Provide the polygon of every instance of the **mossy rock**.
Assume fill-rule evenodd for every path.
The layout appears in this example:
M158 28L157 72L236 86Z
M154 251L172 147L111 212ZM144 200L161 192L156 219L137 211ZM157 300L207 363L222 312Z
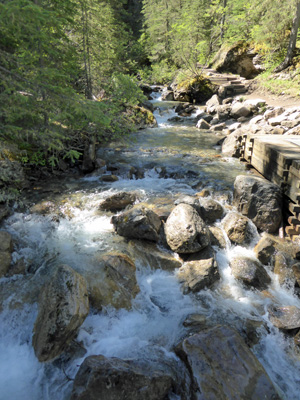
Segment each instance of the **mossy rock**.
M217 86L213 84L210 80L202 75L195 75L183 80L179 82L175 82L171 85L174 89L174 99L177 101L184 101L200 103L207 101L214 94L217 92Z
M144 107L140 106L134 106L130 111L131 117L134 124L138 129L141 129L149 127L155 127L157 126L157 122L152 112Z

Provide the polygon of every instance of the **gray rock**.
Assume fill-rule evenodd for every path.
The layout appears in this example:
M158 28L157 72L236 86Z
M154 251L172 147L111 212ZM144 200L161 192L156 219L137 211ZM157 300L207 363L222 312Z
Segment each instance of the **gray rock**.
M226 248L226 239L225 239L223 231L220 228L212 226L213 227L209 227L211 243L212 246L217 246L222 249Z
M231 270L235 278L241 281L246 285L262 290L266 289L268 285L271 281L271 279L262 265L258 262L249 258L243 257L237 257L230 262Z
M206 223L211 224L222 218L224 214L224 210L221 204L217 201L212 199L204 198L200 200L200 214Z
M284 252L280 251L277 251L274 256L274 273L277 275L278 279L280 285L287 285L291 287L295 286L295 277L292 268L291 269L292 260L288 254Z
M71 400L97 400L101 399L106 400L164 400L169 398L169 394L174 393L174 389L180 391L180 386L184 387L183 378L177 376L170 366L164 363L153 365L151 370L151 364L144 362L132 360L122 360L116 357L108 358L101 355L87 357L82 364L75 378ZM182 400L186 400L185 394L182 394Z
M280 188L276 185L262 178L254 176L247 176L241 175L236 178L234 185L233 203L241 213L251 219L259 230L271 233L277 232L281 223L282 217L282 196Z
M248 117L252 113L251 108L243 103L236 103L234 104L233 104L231 109L230 114L233 118L237 119L241 117Z
M207 130L209 129L211 125L203 119L200 119L197 123L196 128L200 129Z
M165 225L165 231L167 243L173 251L180 253L196 253L209 245L210 239L209 231L205 223L194 208L187 204L180 204L174 208L174 209L168 218Z
M286 306L280 307L270 306L268 309L269 314L269 318L272 324L276 327L280 329L289 330L300 328L300 309L295 306Z
M155 213L149 208L142 205L137 205L131 209L119 215L112 217L112 222L114 226L117 233L122 236L133 239L143 239L153 241L158 241L159 237L159 232L161 225L161 221L157 214Z
M251 233L249 225L249 219L240 214L235 212L230 212L232 213L227 214L225 218L223 219L222 223L225 231L231 242L238 244L248 243L251 238Z
M265 235L264 235L257 244L254 249L254 252L259 261L263 264L266 265L270 262L272 256L274 256L275 250L275 242L269 237Z
M207 112L211 113L212 111L213 110L214 110L213 112L216 112L216 107L220 105L221 104L221 100L219 96L216 94L212 96L206 103L207 108Z
M111 211L116 211L121 210L125 208L129 205L131 205L136 201L137 197L135 193L119 192L107 198L100 204L99 208L100 210Z
M217 124L216 124L212 126L211 126L210 130L215 131L221 131L225 129L226 129L226 124L224 123L219 123Z
M220 279L217 262L216 260L214 250L207 248L199 253L192 255L183 265L178 271L177 278L183 287L183 292L186 294L190 292L197 292L205 288L209 288L216 282Z
M169 90L164 90L161 97L163 101L174 101L174 92Z
M285 109L282 107L277 107L271 110L267 110L264 114L264 119L266 120L270 120L268 119L274 118L280 115L285 112Z
M242 155L241 154L242 147L241 142L243 131L239 129L227 136L222 145L222 153L225 155L232 157L238 158Z
M180 204L187 204L191 206L200 214L201 210L201 205L199 199L199 198L187 195L186 195L178 198L174 203L176 206Z
M52 360L59 356L65 349L66 347L77 334L79 328L87 316L89 311L89 306L87 286L85 279L67 265L60 265L54 272L50 281L41 292L39 303L39 312L34 327L34 333L32 342L36 356L40 362L44 362Z
M183 341L181 346L177 351L179 355L186 364L192 375L193 394L197 394L197 399L245 399L249 400L266 399L280 400L280 399L270 379L262 366L255 356L244 342L241 336L232 328L225 326L216 326L189 337Z

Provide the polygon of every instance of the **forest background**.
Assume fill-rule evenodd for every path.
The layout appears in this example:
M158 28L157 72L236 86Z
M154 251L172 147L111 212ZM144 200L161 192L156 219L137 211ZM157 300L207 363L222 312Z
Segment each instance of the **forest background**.
M201 73L196 63L204 65L209 63L220 48L238 42L251 46L262 58L266 70L262 77L267 82L276 66L285 61L299 74L300 62L296 47L300 13L300 2L296 0L80 0L2 0L0 4L0 138L1 144L0 157L11 157L6 145L13 143L18 149L18 157L21 162L30 166L46 166L55 168L61 158L72 164L82 155L82 144L93 138L99 143L126 135L135 127L136 110L145 100L139 83L168 84L180 72L182 78Z

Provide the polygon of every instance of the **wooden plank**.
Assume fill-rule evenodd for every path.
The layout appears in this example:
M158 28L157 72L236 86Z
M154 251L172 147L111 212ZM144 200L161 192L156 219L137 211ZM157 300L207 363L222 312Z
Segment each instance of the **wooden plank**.
M296 217L292 216L288 218L288 223L291 225L297 226L300 225L300 222Z
M289 226L285 228L286 235L287 234L291 236L295 235L299 235L299 232L296 230L295 229L293 226Z
M295 204L291 202L289 202L288 208L290 212L294 214L295 215L300 213L300 205Z
M287 171L277 171L277 169L276 168L272 168L272 166L260 158L256 157L254 153L251 158L251 165L259 171L264 177L268 179L272 182L280 186L285 183L286 179L286 175Z

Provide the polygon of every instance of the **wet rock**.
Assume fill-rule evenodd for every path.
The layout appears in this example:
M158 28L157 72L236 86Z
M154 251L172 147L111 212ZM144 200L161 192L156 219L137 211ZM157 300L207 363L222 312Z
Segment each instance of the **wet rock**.
M211 193L210 189L204 188L206 189L204 189L196 195L199 197L208 197L212 194Z
M132 240L129 244L129 249L130 253L136 262L138 261L142 266L148 266L153 269L160 269L169 271L173 271L176 269L181 267L182 261L177 257L168 251L162 251L156 244L147 242L141 242L136 240Z
M187 204L180 204L174 208L174 209L168 218L165 224L165 231L167 243L173 251L180 253L196 253L209 245L210 239L209 231L205 223L194 208Z
M184 119L178 116L174 116L174 117L168 119L169 122L183 122L184 120Z
M212 126L210 124L203 119L201 119L197 122L196 127L196 128L206 130L210 130L208 129Z
M282 198L281 189L276 185L266 180L266 179L254 176L247 176L241 175L236 178L234 185L233 205L235 205L241 213L251 219L259 230L271 233L277 232L281 223L282 217Z
M0 206L0 224L8 215L9 217L10 212L8 208L4 206Z
M169 90L164 90L162 93L162 97L161 97L163 101L174 101L174 92Z
M130 309L132 301L139 292L139 289L136 278L136 267L133 261L126 254L118 253L109 253L96 260L99 262L99 270L97 279L92 278L87 278L89 286L91 305L100 311L103 306L107 306L111 305L117 309L123 308Z
M287 330L291 330L296 328L300 328L300 309L295 306L284 306L280 307L270 306L268 309L270 322L276 327L280 329Z
M3 276L7 273L12 261L13 244L11 235L8 232L4 231L0 231L0 278Z
M274 257L274 273L277 275L278 279L280 285L285 285L294 286L295 282L295 279L292 268L290 267L291 263L291 259L290 259L289 255L281 251L277 251Z
M162 363L160 366L156 365L151 368L150 363L131 360L122 360L118 358L107 358L101 355L87 357L82 364L75 378L71 400L96 400L100 399L111 400L165 400L170 398L169 395L174 394L173 389L179 384L180 380L176 382L176 376L170 369L170 368Z
M201 199L200 204L200 214L203 219L206 223L211 224L222 218L224 213L224 210L222 206L218 201L211 199Z
M246 117L250 116L252 112L250 107L249 106L244 104L245 103L234 103L231 109L230 114L233 118L238 119L241 117Z
M52 360L57 357L63 352L65 348L77 334L79 328L88 314L89 308L87 285L84 278L66 265L60 265L54 272L51 280L44 288L41 292L39 303L39 312L34 327L34 333L32 342L35 353L40 362L44 362Z
M122 236L132 239L141 239L153 241L158 241L159 237L159 232L161 225L161 221L157 214L156 214L149 208L142 205L137 205L131 209L117 216L113 216L111 220L117 233Z
M270 379L264 369L255 356L244 342L241 336L232 328L225 326L216 326L191 336L184 340L181 346L178 350L178 354L186 364L192 375L192 385L195 398L204 399L245 399L249 400L266 399L280 400L280 399Z
M299 287L300 285L300 263L296 263L292 266L292 270L295 278L298 285Z
M119 180L119 179L116 175L110 174L106 174L108 175L102 175L100 179L105 182L115 182Z
M216 282L220 279L217 262L216 260L214 251L208 248L203 251L199 253L192 255L183 265L178 271L177 278L182 285L184 294L191 292L197 292L205 288L210 288Z
M223 219L222 223L225 231L231 242L238 244L248 243L251 239L251 235L248 218L245 217L240 214L235 212L230 212L232 213L227 214L225 218Z
M36 204L30 208L30 212L33 213L41 214L42 215L46 215L50 214L54 212L56 207L54 203L50 201L43 201L41 202Z
M211 243L212 246L217 246L222 249L226 248L226 240L224 236L223 230L217 227L209 227Z
M0 160L0 187L8 185L13 188L20 189L26 188L30 185L25 175L24 170L20 162L16 161L11 161L7 159L3 159L5 160Z
M230 262L231 271L235 278L243 282L246 286L250 286L258 289L263 290L267 288L271 281L271 279L262 265L258 262L249 258L243 257L239 257L234 259Z
M207 319L204 315L198 314L190 314L185 320L183 323L183 326L190 329L199 331L204 329L207 328Z
M137 197L135 193L122 192L119 192L107 198L100 204L99 208L100 210L111 211L117 211L122 210L128 206L134 204L134 203L137 199Z
M257 244L254 249L254 252L256 256L261 263L265 265L269 264L271 259L274 255L275 251L275 241L266 235L264 235Z

